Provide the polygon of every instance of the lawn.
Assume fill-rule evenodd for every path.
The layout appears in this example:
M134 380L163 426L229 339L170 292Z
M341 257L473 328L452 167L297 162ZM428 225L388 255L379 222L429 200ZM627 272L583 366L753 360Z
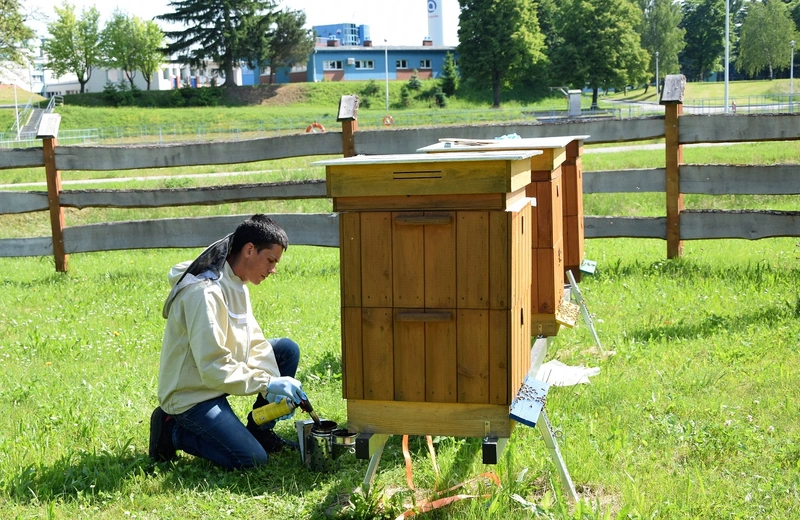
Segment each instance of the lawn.
M580 287L594 316L605 352L598 352L585 326L561 330L550 356L570 365L600 366L601 372L587 385L552 389L547 404L565 459L583 501L583 518L792 518L800 475L800 427L797 422L800 355L800 244L795 240L689 242L683 260L664 261L664 242L651 240L588 240L586 256L599 262L598 274L584 277ZM185 454L174 464L152 464L145 455L149 413L154 407L160 340L164 322L159 313L167 288L165 274L171 264L196 255L196 249L73 254L69 274L55 274L51 259L0 259L4 274L0 296L0 353L5 368L0 376L0 506L6 518L216 518L220 517L317 518L346 513L347 499L366 474L366 462L346 457L336 473L318 473L302 467L296 454L276 454L267 466L253 471L225 472ZM252 292L255 312L267 334L292 336L304 347L299 377L319 413L346 425L340 374L338 256L336 249L289 247L276 277ZM537 517L510 497L518 493L546 518L580 518L563 500L555 470L535 429L519 426L498 466L481 465L479 439L440 438L436 446L440 477L433 471L423 439L412 438L411 447L418 502L438 490L494 470L503 487L485 490L492 498L458 502L437 516L450 518ZM407 488L399 437L389 440L375 483L385 498L385 518L394 518L414 496ZM372 506L355 494L349 517L358 517ZM236 410L244 415L250 399L232 398ZM281 422L277 431L291 437L292 425Z
M0 360L0 507L4 518L327 518L394 518L406 508L460 482L472 482L463 493L490 496L460 501L427 516L431 518L679 519L690 518L796 518L800 477L800 426L797 422L800 368L800 242L795 237L754 241L686 241L683 259L666 261L666 244L661 240L611 239L587 240L586 257L598 262L598 272L580 283L604 348L599 351L584 324L560 331L548 355L565 363L601 368L590 384L552 389L546 406L581 501L571 505L564 499L556 471L536 430L518 426L498 466L482 465L479 439L441 438L435 443L439 474L434 471L423 437L410 439L416 493L407 489L400 437L391 437L379 466L373 496L354 493L367 472L366 462L345 456L336 472L320 473L303 467L295 453L278 454L263 469L227 472L185 454L171 464L153 464L146 456L149 415L156 403L157 368L164 321L160 315L170 266L200 252L180 249L72 254L69 274L55 273L52 258L0 258ZM321 415L347 425L341 386L339 260L337 249L291 246L282 259L277 276L251 291L255 313L267 335L294 337L304 350L298 377ZM330 211L328 200L152 210L68 210L67 225L145 218L283 211ZM798 155L794 143L765 144L685 150L687 162L790 163ZM663 194L587 195L586 214L663 215ZM687 207L798 209L796 197L687 197ZM585 170L659 166L663 151L585 155ZM46 235L49 223L45 212L0 218L0 237ZM253 165L264 172L245 182L320 176L321 171L295 159ZM125 182L127 188L226 182L206 178ZM0 182L32 181L33 171L0 171ZM502 486L478 486L474 479L486 470L497 473ZM248 398L232 398L233 408L243 416L251 402ZM95 173L69 172L65 179L96 178ZM277 431L290 438L293 425L283 421Z

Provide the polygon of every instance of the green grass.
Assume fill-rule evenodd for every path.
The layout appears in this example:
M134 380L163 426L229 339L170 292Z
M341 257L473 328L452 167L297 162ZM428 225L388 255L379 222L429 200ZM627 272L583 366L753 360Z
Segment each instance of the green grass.
M334 125L341 96L361 93L369 82L361 81L347 82L325 82L290 85L297 92L289 98L288 103L274 104L268 100L262 104L242 106L241 96L223 96L223 106L202 108L170 108L104 107L101 93L65 96L66 105L56 109L62 116L61 129L69 130L93 128L107 130L125 128L146 133L146 127L165 127L167 132L196 134L199 125L225 132L232 128L274 129L299 127L318 119ZM511 117L520 118L519 112L535 110L566 109L566 104L561 94L537 89L518 89L502 92L502 111L487 110L492 101L491 92L466 86L448 100L447 109L436 108L431 94L439 82L425 79L407 107L401 103L401 90L406 81L389 81L390 110L399 125L406 114L409 121L436 113L437 124L477 120L481 117L501 121ZM780 79L771 81L736 81L729 84L730 96L734 98L775 94L787 95L789 91L788 80ZM376 82L380 92L368 98L361 96L362 105L359 112L364 124L377 124L385 114L385 87L383 82ZM694 99L723 98L723 83L687 82L685 99L688 104ZM655 89L650 88L645 96L643 89L603 96L601 100L657 101ZM10 129L14 121L14 109L0 110L0 129ZM287 86L272 86L238 87L239 92L279 91ZM144 92L144 96L165 97L165 92ZM484 115L463 115L464 111L484 111ZM592 96L584 96L583 105L588 108Z
M790 94L790 79L776 79L774 80L763 80L729 81L729 98L741 98L776 95L785 96ZM687 82L685 90L684 99L687 104L695 100L706 99L724 99L724 82ZM645 94L645 88L632 89L627 92L612 93L603 98L607 100L640 101L658 102L659 98L654 87L650 87Z
M169 266L198 254L199 250L122 251L71 255L68 274L55 273L52 258L0 259L0 448L0 510L5 518L324 518L330 516L373 518L380 499L383 518L394 518L411 502L490 470L501 476L502 489L469 487L468 494L490 494L492 498L461 501L427 518L681 519L690 518L794 518L800 482L800 432L797 383L800 371L800 245L796 237L753 241L686 241L683 259L666 261L666 243L660 240L602 239L586 241L586 257L600 262L596 276L584 276L580 287L594 317L605 352L599 352L584 324L560 331L548 356L571 365L600 366L590 385L551 389L547 412L559 432L560 448L583 502L574 507L564 500L557 473L536 430L517 427L499 465L482 466L479 439L442 438L436 446L441 476L434 474L423 438L411 437L416 494L407 490L399 437L390 438L375 481L380 495L366 499L352 493L366 474L366 462L346 457L338 471L323 475L302 467L296 454L276 454L263 469L227 472L185 454L174 464L152 464L146 456L149 413L156 404L157 367L164 322L160 316ZM267 335L287 335L300 342L303 351L299 377L320 414L346 425L346 409L341 397L338 250L293 246L285 253L277 276L251 291L256 314ZM328 200L148 210L68 210L67 225L129 219L284 211L330 211ZM797 157L796 143L762 144L685 149L686 162L776 163ZM663 215L663 194L597 194L585 197L586 214ZM686 197L686 207L798 209L797 197ZM663 166L663 151L584 155L585 170ZM47 213L0 216L1 237L48 235ZM255 167L279 171L247 182L320 176L304 159L265 162ZM229 182L228 179L138 181L123 187L179 186ZM38 170L0 171L0 183L37 181ZM231 398L235 410L243 416L251 403L248 398ZM64 178L98 178L96 172L69 172ZM515 493L536 506L533 512L510 498ZM291 424L279 423L278 432L293 436ZM183 173L221 171L206 167L179 170ZM171 170L151 170L144 175L161 175Z
M600 355L584 325L558 335L550 356L569 364L602 367L590 385L552 389L547 403L551 420L559 428L561 450L585 505L583 518L762 518L791 518L798 496L800 445L796 381L800 373L800 244L795 240L688 242L683 260L664 261L665 245L660 240L588 240L586 257L599 261L598 274L585 277L580 286L594 316L603 347L614 355ZM4 369L0 375L0 506L6 518L216 518L222 512L234 517L320 518L340 507L365 476L366 462L347 458L336 473L319 474L302 467L295 453L275 455L267 466L253 471L227 472L184 454L175 464L152 465L146 457L147 419L155 401L157 367L163 322L159 312L167 287L165 273L173 263L194 256L198 250L158 250L72 255L69 274L55 274L51 259L1 259L0 348ZM339 335L338 252L334 249L289 247L276 277L252 292L255 312L268 335L289 335L304 347L299 377L319 412L345 425L347 417L341 395ZM555 470L535 429L518 427L498 467L482 466L478 439L441 439L436 455L443 474L437 482L422 438L411 439L418 498L491 469L500 476L504 487L492 491L494 513L487 516L487 500L461 501L434 518L534 517L509 497L517 492L553 518L578 518L563 501ZM399 499L410 500L398 437L389 440L375 483L386 494L400 492L385 505L397 515ZM244 415L250 400L232 397L235 410ZM280 423L278 432L291 437L291 424Z

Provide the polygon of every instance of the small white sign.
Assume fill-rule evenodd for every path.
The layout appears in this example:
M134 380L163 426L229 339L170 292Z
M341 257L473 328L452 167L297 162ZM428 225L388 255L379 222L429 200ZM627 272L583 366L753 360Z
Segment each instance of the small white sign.
M37 133L37 139L46 138L57 138L61 118L60 114L53 113L50 113L42 115Z
M579 267L579 270L588 274L594 274L596 270L597 262L589 260L583 259Z

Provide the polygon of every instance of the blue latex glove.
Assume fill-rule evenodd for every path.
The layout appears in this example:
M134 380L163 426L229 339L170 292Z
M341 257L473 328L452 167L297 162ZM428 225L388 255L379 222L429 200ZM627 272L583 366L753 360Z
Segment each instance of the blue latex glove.
M286 376L272 377L267 388L267 394L271 393L290 398L296 405L299 405L301 401L307 399L306 395L303 391L300 382L292 377Z
M284 396L280 396L269 392L266 396L266 400L270 403L275 403L283 401L290 398ZM290 413L280 417L276 418L277 421L291 419L294 415L297 408L298 407L294 407Z

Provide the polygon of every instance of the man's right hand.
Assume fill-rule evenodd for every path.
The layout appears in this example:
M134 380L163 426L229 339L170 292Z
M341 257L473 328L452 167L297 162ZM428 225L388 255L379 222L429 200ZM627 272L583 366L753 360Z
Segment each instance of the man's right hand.
M298 404L303 400L307 399L307 395L303 392L301 383L293 377L285 376L271 378L267 388L268 393L276 394L288 397L296 404Z

